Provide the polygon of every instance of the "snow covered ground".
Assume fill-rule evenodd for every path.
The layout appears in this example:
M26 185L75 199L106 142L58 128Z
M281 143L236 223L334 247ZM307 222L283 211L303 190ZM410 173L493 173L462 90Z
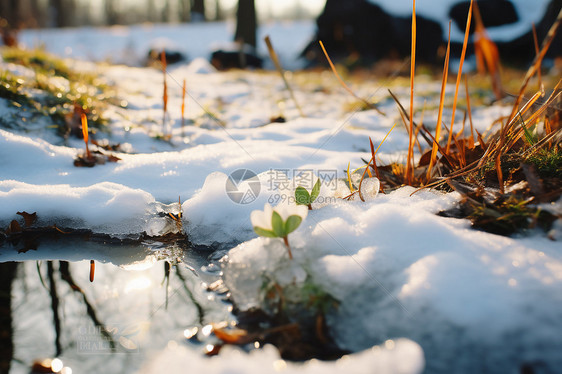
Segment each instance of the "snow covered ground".
M170 345L160 353L143 359L138 372L160 372L163 365L178 373L187 366L213 373L290 371L294 373L352 372L420 373L425 365L427 372L517 372L524 364L554 372L562 365L562 293L562 254L559 242L550 241L540 231L524 237L508 238L471 230L468 221L441 217L434 214L455 204L458 195L427 191L414 194L406 187L359 202L339 199L349 193L342 179L349 162L354 170L370 157L368 136L378 145L399 117L393 102L386 97L386 82L365 81L353 87L360 96L379 98L386 117L374 111L349 111L351 98L340 88L331 73L289 75L306 117L301 117L275 72L216 72L205 60L209 41L228 40L226 25L197 25L186 27L151 27L25 32L22 39L29 46L42 42L48 50L73 57L121 62L141 59L152 40L163 37L183 43L192 62L168 69L170 141L156 139L162 128L162 74L158 69L73 62L77 68L92 70L117 85L119 99L128 103L127 108L111 107L106 112L111 128L110 143L119 143L128 153L114 153L122 160L89 168L73 167L73 159L84 150L81 139L62 140L47 130L18 131L0 128L0 227L6 227L18 211L37 212L41 225L63 222L65 226L89 229L118 236L146 233L157 235L176 229L159 212L177 212L178 195L183 203L183 226L193 243L232 249L224 261L224 278L236 304L245 309L263 302L263 278L274 279L280 284L314 283L339 301L339 307L328 314L327 323L340 347L356 352L334 362L285 363L271 346L248 355L231 349L210 360L184 346ZM256 238L250 220L250 212L292 197L296 181L309 172L326 177L318 202L298 230L289 236L295 259L290 263L280 239ZM288 66L311 35L313 25L303 23L295 25L272 25L266 30ZM407 133L398 125L381 148L378 155L382 163L401 159L407 143ZM510 107L472 108L475 127L482 131ZM258 184L233 185L228 177L241 168L253 173ZM180 128L181 81L187 81L187 118L195 124ZM19 67L2 61L0 69L17 74ZM437 91L438 83L419 83L424 91ZM395 93L407 103L407 90L396 85ZM1 100L2 115L18 115ZM425 123L435 123L436 112L425 112ZM237 191L257 194L241 203ZM271 123L271 118L283 115L285 123ZM417 97L415 105L422 107L424 98Z

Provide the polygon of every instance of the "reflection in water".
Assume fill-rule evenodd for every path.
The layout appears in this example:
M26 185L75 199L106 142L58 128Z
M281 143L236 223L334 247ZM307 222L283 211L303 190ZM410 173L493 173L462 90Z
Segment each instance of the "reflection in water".
M29 373L32 366L48 362L63 362L67 372L110 372L131 373L139 371L146 358L170 345L187 344L186 331L198 331L205 325L216 321L231 320L229 305L219 298L207 292L204 285L217 279L217 275L194 271L208 265L206 258L178 247L156 246L107 246L83 242L78 245L42 245L40 250L17 254L16 250L0 248L1 303L0 346L0 373ZM95 282L89 283L92 259L95 260ZM189 345L201 352L205 347Z
M4 263L0 263L0 373L8 373L10 369L10 365L13 357L13 347L12 338L13 332L12 328L11 293L12 285L16 272L18 263L13 262L8 262Z
M54 272L53 261L47 261L47 268L49 283L49 292L51 300L51 307L53 314L53 322L55 333L55 355L58 356L62 353L62 349L60 341L61 325L59 311L59 299L57 291L57 285L55 279Z

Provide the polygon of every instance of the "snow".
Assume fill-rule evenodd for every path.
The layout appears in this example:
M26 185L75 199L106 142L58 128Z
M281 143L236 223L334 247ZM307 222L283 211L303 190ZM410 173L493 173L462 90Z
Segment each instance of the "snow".
M317 360L311 360L303 364L287 362L281 359L277 350L273 347L268 345L249 354L245 354L236 349L226 347L219 357L203 359L184 347L174 347L163 352L151 363L145 373L160 373L163 367L172 372L182 372L186 367L195 372L203 372L211 374L274 373L281 372L294 374L307 373L332 373L351 372L359 374L376 372L381 374L390 373L396 374L421 373L423 369L423 353L418 344L405 339L394 341L388 341L384 344L356 354L347 355L333 362L324 362ZM224 362L228 362L228 366L224 366Z
M341 202L310 212L305 224L290 237L295 263L287 264L286 250L279 239L254 239L231 250L224 268L224 278L236 304L244 310L264 304L264 282L271 278L281 285L308 281L320 286L341 302L338 308L328 315L328 323L339 346L354 351L364 350L389 338L408 337L423 346L429 372L441 371L440 366L457 368L458 372L489 371L515 371L525 362L540 360L558 365L562 362L553 352L562 348L562 341L551 334L552 328L560 329L562 298L558 291L562 285L562 262L559 252L559 244L542 237L514 239L471 230L465 221L439 217L433 213L453 205L455 196L426 192L409 197L414 189L404 188L367 202ZM483 363L473 358L479 352L492 352ZM510 336L519 336L515 345L505 340ZM291 277L287 280L286 266L290 266ZM459 357L461 350L468 353Z
M231 41L235 25L231 22L223 22L215 23L209 22L178 25L152 24L135 25L127 27L117 26L106 28L87 27L43 30L39 32L31 30L24 30L19 35L20 42L29 48L42 47L60 56L91 61L108 62L116 64L144 65L149 50L154 47L166 47L182 53L189 59L208 58L212 50L221 48ZM258 40L262 40L266 35L270 35L281 60L285 67L294 68L298 66L295 59L306 46L307 40L314 32L314 21L307 20L296 23L292 22L283 23L279 22L262 24L259 30ZM267 55L266 43L262 43L257 51L263 55Z
M459 195L402 188L387 194L377 194L374 179L364 184L366 201L340 199L350 193L343 170L359 168L370 156L368 138L378 145L396 121L400 121L393 102L385 98L380 82L363 81L353 87L361 97L376 94L387 117L373 111L351 112L344 109L352 101L330 74L288 75L307 117L301 118L276 73L233 71L219 74L205 61L211 40L229 40L229 24L199 24L187 26L137 26L129 28L24 31L21 38L28 47L42 42L49 51L76 58L139 64L152 40L163 36L188 53L191 62L168 68L170 141L155 139L162 131L162 73L155 69L114 65L102 66L80 61L70 62L80 69L95 69L102 77L117 84L118 98L128 103L127 108L112 106L106 111L112 129L108 139L128 152L114 152L122 160L89 168L73 167L73 159L84 150L81 139L62 140L46 129L0 129L0 223L4 228L20 211L37 212L41 224L64 222L67 227L84 228L117 236L165 233L176 229L160 213L178 211L178 195L183 203L183 227L192 242L230 250L223 263L224 279L237 306L246 309L263 303L263 276L290 287L311 281L339 301L339 307L328 314L327 323L338 345L355 352L334 362L311 361L301 364L283 362L271 346L248 354L227 347L217 358L206 359L190 347L172 344L137 362L133 369L143 373L160 372L164 365L173 373L192 369L214 373L287 371L298 373L345 372L420 373L425 366L428 372L516 372L525 363L542 362L553 371L561 365L562 340L554 333L562 330L562 256L559 244L537 232L528 237L503 237L471 230L468 221L436 216L437 211L453 207ZM250 223L251 211L292 198L300 170L334 175L333 185L324 181L319 202L289 239L295 259L289 263L282 240L257 238ZM313 23L268 25L262 32L270 32L274 44L289 63L312 34ZM235 203L227 193L228 175L241 168L254 172L259 180L260 194L247 204ZM377 154L383 162L402 160L409 136L399 123ZM482 130L510 108L498 106L472 109L475 128ZM181 83L185 78L188 86L187 117L193 124L180 128ZM29 72L2 62L0 67L26 77ZM1 99L1 116L18 114ZM399 86L392 90L405 101L408 89ZM427 110L424 122L430 126L437 112ZM284 115L286 123L270 123L270 117ZM419 84L429 92L439 85ZM14 259L0 252L0 261ZM114 263L126 265L128 260L117 258ZM104 261L111 261L111 255L102 254ZM248 190L250 184L240 184L241 190ZM211 111L222 123L209 117Z
M72 217L76 220L81 221L79 225L89 227L98 232L104 232L112 234L126 234L143 231L147 207L154 203L154 197L142 190L136 190L109 182L98 183L88 187L71 187L67 185L34 185L13 181L0 181L0 195L3 202L0 214L4 217L8 217L16 211L39 211L53 219ZM67 211L72 208L72 212Z

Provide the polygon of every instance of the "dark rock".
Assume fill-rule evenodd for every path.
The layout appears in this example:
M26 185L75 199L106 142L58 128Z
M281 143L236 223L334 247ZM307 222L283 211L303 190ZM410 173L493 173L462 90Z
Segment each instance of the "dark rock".
M516 60L522 56L528 56L523 62L531 61L535 56L535 46L533 38L532 30L528 30L530 31L508 43L498 43L498 47L500 52L500 56L510 58ZM542 19L536 25L537 36L540 46L550 30L562 8L562 0L552 0L548 6ZM562 57L562 27L560 27L545 57L550 58Z
M162 53L165 53L166 61L167 64L172 64L188 60L181 52L173 50L165 49L156 49L152 48L154 49L150 49L147 55L147 66L152 66L152 65L160 63L162 57Z
M241 51L220 49L213 52L211 56L210 63L218 70L224 70L238 68L238 69L253 68L262 68L263 60L252 50Z
M515 24L521 20L521 16L511 1L503 0L479 0L478 4L484 25L488 29L501 26ZM524 65L530 63L535 56L535 45L531 27L522 35L509 41L496 41L499 53L503 61L516 65ZM548 6L541 20L536 25L537 36L540 46L548 33L562 7L562 0L552 0ZM460 1L451 8L449 14L458 28L464 32L470 1ZM553 58L562 56L562 30L559 30L546 55L546 58ZM460 54L462 43L453 43L452 49L453 53ZM470 43L467 50L469 55L473 53L473 47ZM470 33L474 31L474 23L473 21Z
M488 1L477 1L483 22L486 27L492 27L515 23L520 20L513 3L507 0ZM463 33L465 32L467 17L470 5L470 1L459 1L450 8L449 17L453 20L453 24ZM470 31L471 35L474 31L475 22L472 22Z
M410 55L411 17L392 15L384 9L385 1L351 0L327 0L324 10L317 19L317 31L315 37L300 55L314 64L319 63L325 64L326 60L317 41L322 40L331 58L337 61L355 61L366 64L385 58L394 57L402 58ZM438 56L439 49L446 44L444 28L449 20L425 18L418 13L417 18L417 61L441 64L443 56ZM490 31L517 26L519 22L528 21L521 12L521 0L477 0L484 25ZM514 35L512 40L495 40L502 60L515 64L527 64L536 56L531 26L529 25L527 33ZM562 7L562 0L551 0L542 18L535 20L539 43L542 43ZM470 0L451 0L448 15L453 21L453 27L464 33ZM553 58L562 56L562 30L558 31L546 57ZM462 48L462 40L453 40L451 47L452 56L459 56ZM473 52L473 46L470 42L467 51L469 57ZM475 30L473 18L471 33ZM426 11L425 16L431 18Z
M390 15L379 6L364 0L328 0L324 9L317 20L317 34L313 41L302 51L302 56L313 62L324 62L325 58L317 41L322 40L332 60L341 60L354 55L360 58L361 62L368 63L387 57L404 57L410 55L411 17L398 17ZM442 29L438 23L419 16L417 16L417 29L418 45L424 47L418 51L419 59L431 62L436 61L438 48L442 43Z

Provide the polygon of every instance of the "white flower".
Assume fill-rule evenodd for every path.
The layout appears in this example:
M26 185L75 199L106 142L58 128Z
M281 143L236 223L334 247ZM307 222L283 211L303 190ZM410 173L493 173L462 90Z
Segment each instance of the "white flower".
M290 204L286 202L282 202L272 210L276 211L285 222L289 217L293 215L298 216L303 220L307 217L308 212L308 208L302 205Z
M263 211L257 210L252 211L250 216L253 227L258 227L262 228L266 230L272 230L272 223L271 225L273 209L270 204L266 203Z

